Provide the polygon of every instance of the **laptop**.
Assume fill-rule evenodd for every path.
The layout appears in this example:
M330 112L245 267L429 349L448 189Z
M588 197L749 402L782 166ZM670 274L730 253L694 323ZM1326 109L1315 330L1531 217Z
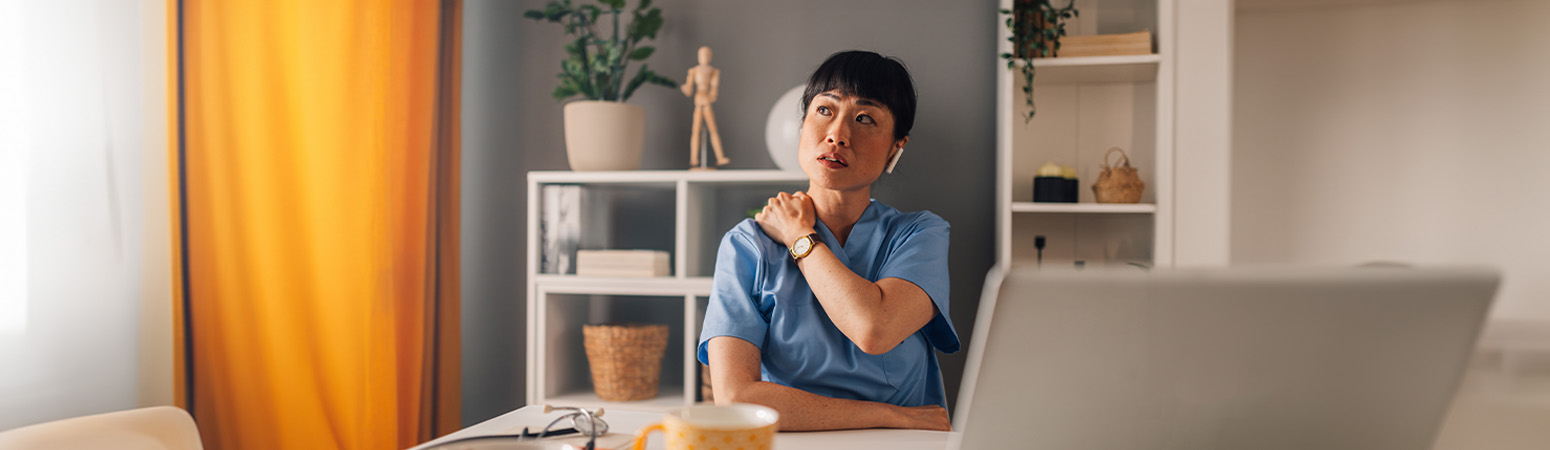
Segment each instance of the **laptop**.
M1261 268L1202 270L1050 272L1022 266L1003 274L991 272L974 329L954 425L953 449L1214 449L1425 450L1431 447L1491 305L1501 276L1492 269L1316 268Z

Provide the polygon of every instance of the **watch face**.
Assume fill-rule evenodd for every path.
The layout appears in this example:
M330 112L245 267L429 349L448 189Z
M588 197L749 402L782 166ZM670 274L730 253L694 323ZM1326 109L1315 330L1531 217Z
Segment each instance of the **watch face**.
M795 243L793 248L793 252L798 255L803 255L809 252L812 246L811 238L805 236L798 239Z

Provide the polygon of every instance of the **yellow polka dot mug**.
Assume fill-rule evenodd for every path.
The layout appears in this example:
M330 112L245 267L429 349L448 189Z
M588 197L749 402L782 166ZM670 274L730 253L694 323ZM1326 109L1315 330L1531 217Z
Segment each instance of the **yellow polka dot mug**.
M667 450L772 450L779 414L771 408L749 404L734 404L729 405L702 405L685 407L665 415L663 421L643 427L637 435L634 450L644 450L646 442L646 436L654 431L663 431Z

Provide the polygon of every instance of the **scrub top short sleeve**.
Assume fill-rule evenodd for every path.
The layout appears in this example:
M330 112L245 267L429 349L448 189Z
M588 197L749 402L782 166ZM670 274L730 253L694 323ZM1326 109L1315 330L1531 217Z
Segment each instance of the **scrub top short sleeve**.
M713 286L702 327L701 341L697 350L697 357L702 364L709 364L707 351L709 338L722 336L731 336L745 340L762 349L769 324L769 312L771 305L761 301L757 287L762 276L762 252L749 235L734 231L726 234L723 238L717 254Z

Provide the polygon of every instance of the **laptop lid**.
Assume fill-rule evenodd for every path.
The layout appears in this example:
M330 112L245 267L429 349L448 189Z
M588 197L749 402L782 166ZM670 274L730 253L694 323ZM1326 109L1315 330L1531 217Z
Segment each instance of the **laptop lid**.
M1012 270L998 284L992 272L976 323L955 421L962 449L1430 449L1494 296L1500 275L1488 269L1266 268L1140 272L1049 272L1023 266Z

